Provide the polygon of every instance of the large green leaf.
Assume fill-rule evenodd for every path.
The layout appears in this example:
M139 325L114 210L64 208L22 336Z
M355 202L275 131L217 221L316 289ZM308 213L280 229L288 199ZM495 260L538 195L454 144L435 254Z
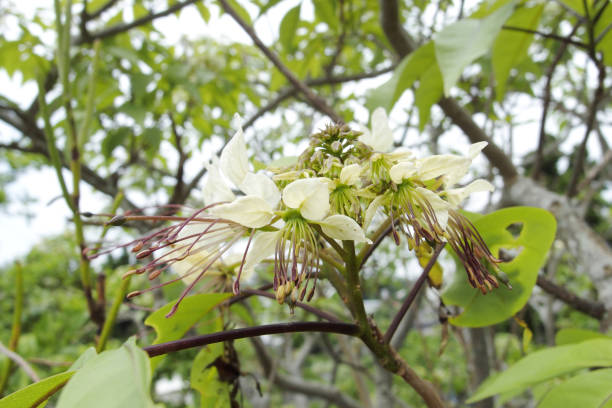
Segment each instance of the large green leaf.
M221 382L216 368L210 365L218 358L223 355L223 343L215 343L203 347L194 360L191 370L190 379L191 387L199 392L201 397L201 408L222 408L230 406L229 395L229 386L226 382ZM215 319L209 330L214 331L221 330L223 325L221 319Z
M450 89L454 86L464 69L472 62L486 53L492 46L495 38L506 20L513 14L514 2L501 7L490 15L482 19L464 19L446 27L434 36L436 58L443 78L445 95L449 94Z
M0 408L32 408L37 407L45 401L65 385L68 381L75 373L75 371L68 371L44 379L19 390L0 400Z
M157 335L153 344L176 340L180 338L197 322L203 318L206 314L223 301L232 296L232 293L209 293L205 294L198 294L184 298L176 312L170 317L166 319L166 316L177 301L171 302L149 315L144 323L151 326L155 329ZM157 356L152 359L154 367L164 356Z
M605 367L612 366L612 339L595 339L574 344L549 348L530 354L500 374L485 381L468 401L470 403L486 398L499 393L520 390L552 378L584 368L593 367ZM558 405L562 406L577 406L575 405Z
M485 295L478 290L470 286L463 270L457 269L449 287L444 290L442 297L446 305L455 305L463 307L463 313L450 319L451 324L461 326L478 327L490 325L503 321L518 312L526 303L536 282L538 272L554 239L556 228L556 220L547 210L529 207L514 207L502 209L472 221L479 232L494 254L502 248L521 252L510 262L502 263L498 266L507 276L512 286L511 290L502 286ZM516 238L506 229L513 225L523 225L520 234Z
M98 408L130 407L135 408L152 408L156 407L150 396L151 370L148 354L135 345L135 338L131 338L119 348L115 350L106 351L85 361L83 365L70 380L60 395L57 408L75 408L79 407Z
M497 37L493 46L492 55L492 62L496 83L496 96L497 100L502 100L505 92L507 79L511 69L523 60L527 55L528 49L534 38L534 34L510 30L502 30ZM510 18L506 23L508 26L536 30L544 9L544 3L533 7L527 7L518 9Z
M419 86L415 93L415 105L417 106L419 113L419 130L422 132L430 117L431 108L443 95L443 83L441 73L437 65L433 64L422 76L420 80Z
M435 67L437 70L437 65L434 46L434 43L430 41L403 59L394 72L392 78L369 94L366 105L371 112L378 107L383 107L385 110L390 111L402 94L427 72Z
M537 408L579 407L584 408L597 408L612 407L612 402L609 397L612 397L612 369L601 369L576 376L551 389L543 398Z
M573 328L566 328L568 329L563 329L558 332L555 337L555 344L558 346L569 344L573 344L578 343L589 340L600 338L606 338L610 339L610 337L602 333L589 330Z
M603 60L606 65L612 66L612 29L608 29L611 24L612 26L612 6L608 5L601 15L594 27L594 33L595 39L599 41L596 46L597 50L603 53ZM602 7L606 5L602 3Z
M281 21L279 31L279 40L285 51L290 52L292 49L296 31L298 27L300 16L301 3L296 6L288 11Z

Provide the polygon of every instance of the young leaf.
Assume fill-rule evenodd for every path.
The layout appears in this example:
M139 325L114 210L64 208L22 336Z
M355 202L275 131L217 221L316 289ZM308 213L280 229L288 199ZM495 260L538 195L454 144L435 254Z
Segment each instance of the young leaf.
M472 403L499 393L524 389L530 386L544 381L579 369L598 366L603 367L612 366L612 339L595 339L575 344L544 349L528 355L500 374L486 381L481 386L467 402ZM557 406L582 406L562 404Z
M366 107L371 111L378 107L382 107L389 113L397 101L406 90L412 86L415 81L419 79L435 65L437 65L434 46L434 43L430 41L418 49L402 60L395 70L391 79L378 88L371 92L366 103Z
M534 38L534 34L504 29L498 35L493 46L492 55L492 62L496 83L496 97L498 101L502 100L505 92L506 85L510 70L524 59L527 55L528 49ZM518 9L510 18L506 23L507 26L536 30L544 9L544 3L533 7L527 7Z
M118 349L104 352L86 361L83 365L70 380L60 395L57 408L75 408L79 407L98 408L118 408L123 407L146 408L152 408L156 407L150 396L151 376L151 369L148 354L135 345L135 338L131 338Z
M44 379L19 390L0 400L0 408L33 408L37 407L49 398L65 385L68 381L75 373L75 371L67 371Z
M514 2L501 7L489 16L479 20L470 18L461 20L445 28L434 36L436 58L442 74L444 85L444 94L448 95L450 90L456 83L464 69L472 62L486 53L491 47L495 38L506 20L511 16L514 8Z
M512 261L499 264L500 269L506 274L512 286L511 290L502 285L486 295L470 286L465 275L465 271L457 269L450 285L442 294L445 304L464 307L463 313L448 320L453 324L459 326L480 327L498 323L516 314L526 303L536 282L538 272L554 239L556 228L556 222L553 216L546 210L528 207L514 207L502 209L479 218L472 222L494 254L501 248L520 251ZM520 235L516 238L506 229L514 224L522 224Z
M144 323L154 328L157 335L153 343L156 344L179 339L197 322L221 302L233 295L230 293L207 293L205 294L198 294L184 298L176 312L169 318L165 317L175 303L175 301L171 302L149 315ZM154 366L163 358L163 356L153 357L152 361Z
M295 7L288 11L281 21L279 31L279 39L285 51L290 52L292 49L296 31L298 27L300 15L301 3Z

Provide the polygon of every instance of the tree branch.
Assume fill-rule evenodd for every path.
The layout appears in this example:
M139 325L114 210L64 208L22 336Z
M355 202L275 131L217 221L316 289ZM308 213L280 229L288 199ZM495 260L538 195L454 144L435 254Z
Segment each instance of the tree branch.
M81 45L86 43L90 43L98 39L103 39L109 37L128 31L133 28L147 24L158 18L172 14L187 6L188 6L200 0L185 0L185 1L177 3L165 10L157 13L150 13L129 23L120 24L92 33L87 36L83 36L76 38L73 42L74 45Z
M565 37L561 36L551 33L545 33L530 29L519 27L504 25L503 24L502 29L521 32L528 33L540 36L545 38L552 39L556 40L561 42L567 46L569 44L574 45L583 49L587 49L588 45L579 41L574 40L570 38L575 32L574 30L570 35Z
M335 333L353 336L357 335L359 330L358 326L349 323L313 322L290 322L242 328L192 337L144 347L144 351L148 353L150 357L166 354L177 351L225 341L271 334L276 334L298 332L322 332Z
M328 116L335 122L339 123L343 122L341 116L334 111L332 107L328 105L326 101L316 94L303 82L294 75L282 62L274 52L265 45L257 35L253 28L242 19L234 9L230 6L226 0L218 0L222 7L242 28L249 36L255 44L262 52L287 79L299 92L303 94L306 99L312 107Z
M547 293L562 301L574 309L590 316L598 320L604 319L605 311L605 306L603 303L579 297L562 286L557 284L543 275L538 275L537 280L537 285Z

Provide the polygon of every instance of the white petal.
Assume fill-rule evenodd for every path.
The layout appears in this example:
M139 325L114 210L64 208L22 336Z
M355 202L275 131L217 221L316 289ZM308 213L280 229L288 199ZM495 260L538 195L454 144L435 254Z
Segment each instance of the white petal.
M371 145L375 151L382 152L386 152L390 151L393 145L393 135L388 123L388 119L385 110L379 107L380 108L375 109L371 116L373 141L374 145Z
M494 191L494 187L491 183L483 179L479 179L474 181L466 186L462 188L451 189L445 191L447 199L450 204L454 206L458 206L471 194L476 192L489 191Z
M441 198L435 193L427 189L421 187L417 187L416 191L430 204L434 211L439 224L443 229L446 228L447 223L448 219L448 210L451 206L450 204Z
M198 277L203 268L209 264L213 258L211 257L211 253L203 250L200 250L177 262L173 263L171 267L173 271L181 277L184 284L189 285ZM217 261L207 269L206 274L207 276L218 272L218 265L221 265L221 262Z
M401 184L403 180L413 176L417 172L417 168L413 162L405 161L406 162L401 162L391 167L389 171L390 176L392 180L395 184Z
M339 178L341 183L347 185L354 185L358 183L359 179L362 169L360 165L356 163L346 166L341 170Z
M298 209L303 217L312 221L317 221L322 219L326 216L330 209L328 180L324 178L309 178L296 180L285 187L282 194L283 201L287 207L294 209Z
M474 159L488 144L488 142L484 141L480 142L479 142L472 144L469 148L468 156L470 159Z
M409 160L414 156L414 152L404 147L399 147L386 155L390 160L399 162Z
M211 208L210 213L250 228L259 228L267 225L273 216L273 209L267 201L259 197L253 196L243 196L230 203L217 206Z
M259 197L267 201L273 209L276 207L280 200L280 192L272 179L261 173L254 173L248 172L239 187L245 194Z
M207 167L208 171L207 180L203 189L203 197L205 205L209 205L215 203L234 200L235 196L228 185L226 184L221 175L218 166L214 164L209 164Z
M368 128L367 128L362 125L358 125L358 129L362 134L359 136L358 140L363 143L371 147L375 144L373 135Z
M471 163L471 159L461 156L449 154L445 154L443 155L438 155L430 156L420 160L417 165L418 169L418 174L423 180L427 180L452 173L454 179L458 180L466 174Z
M263 231L261 232L257 232L249 249L243 267L242 277L244 277L251 273L255 266L265 259L269 257L275 253L276 243L280 237L281 231L275 231L267 232Z
M368 228L379 207L382 205L386 198L386 195L380 195L375 198L370 204L366 210L366 213L364 218L363 229L366 232Z
M232 138L223 149L220 159L220 166L225 176L227 176L237 187L241 184L248 171L249 166L247 152L242 128L240 127Z
M357 243L362 242L371 242L365 235L363 230L355 220L347 216L339 214L334 214L317 223L322 227L323 232L330 237L339 240L352 240Z

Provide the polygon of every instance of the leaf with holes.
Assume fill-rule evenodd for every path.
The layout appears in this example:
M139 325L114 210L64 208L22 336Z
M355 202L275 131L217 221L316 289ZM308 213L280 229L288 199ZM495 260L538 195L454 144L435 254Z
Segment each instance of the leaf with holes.
M451 323L458 326L479 327L490 325L503 321L518 312L527 302L535 285L539 269L544 263L548 251L553 242L556 230L556 222L552 214L543 209L528 207L514 207L503 209L472 221L495 256L501 249L519 253L511 262L500 263L499 267L507 276L512 286L512 290L502 286L485 295L478 290L470 286L463 268L457 268L442 296L445 304L463 307L463 312L458 316L450 318ZM514 235L508 230L518 225L522 226L520 233Z
M165 317L177 301L171 302L149 315L144 323L151 326L155 329L157 336L154 341L153 344L176 340L180 338L197 322L221 302L232 296L232 293L209 293L194 295L184 298L176 312L169 318ZM157 356L152 359L153 368L160 362L163 356Z

